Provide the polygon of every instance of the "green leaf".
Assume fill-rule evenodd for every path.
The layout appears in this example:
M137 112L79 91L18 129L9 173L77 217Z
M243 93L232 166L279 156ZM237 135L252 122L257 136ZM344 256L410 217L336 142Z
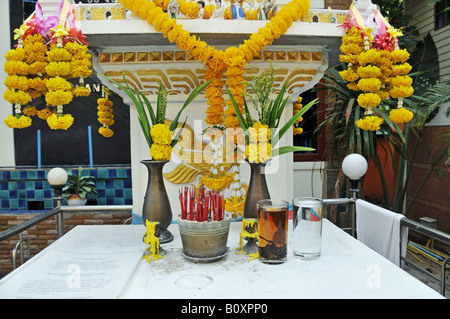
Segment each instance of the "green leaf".
M164 123L165 119L162 119L160 118L161 114L161 93L159 90L157 95L156 112L156 122L157 124Z
M227 87L226 89L229 95L233 105L234 106L236 115L238 119L240 125L243 130L246 131L248 130L248 126L242 115L242 114L233 97L231 93Z
M285 124L276 134L272 139L272 145L276 145L278 142L282 137L295 122L307 111L316 103L317 99L314 100L310 102L300 110L288 121Z
M315 151L315 149L313 148L297 146L283 146L272 150L272 156L276 156L281 155L292 152L301 151Z
M139 116L138 119L141 129L144 134L143 134L147 142L149 148L151 148L152 144L151 136L150 135L150 130L146 131L144 125L141 120Z
M349 99L349 100L346 112L346 125L348 125L348 122L353 110L353 106L356 99L354 98L353 98Z
M170 127L170 130L173 131L178 125L178 121L181 114L184 109L210 84L213 80L211 80L195 88L188 97L180 110L177 114Z
M244 99L244 106L247 122L250 127L252 127L254 125L254 121L249 111L247 103L245 97Z
M290 94L283 102L281 106L278 111L277 118L277 122L275 127L278 127L281 116L283 113L286 105L290 97Z
M279 122L279 109L283 99L287 86L287 82L286 81L277 96L275 100L269 113L269 119L268 123L267 123L270 128L277 128L276 123L278 119Z
M403 133L397 123L391 121L388 114L384 112L377 112L376 110L376 113L381 115L385 122L391 127L392 131L395 131L400 137L402 141L402 143L405 143L406 141Z
M139 96L143 99L149 113L152 124L153 125L157 124L157 122L156 117L154 113L153 108L150 102L145 95L142 94L142 92L138 91Z
M172 141L171 146L172 147L174 147L177 143L184 128L187 121L187 116L184 122L179 129L178 127L174 130L177 130L178 128L178 130L175 136Z

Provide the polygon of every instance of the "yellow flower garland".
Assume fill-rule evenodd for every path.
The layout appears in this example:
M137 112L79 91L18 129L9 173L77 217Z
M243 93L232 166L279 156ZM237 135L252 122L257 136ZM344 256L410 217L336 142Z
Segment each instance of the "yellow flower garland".
M301 116L294 124L293 131L293 135L299 135L303 133L303 128L302 128L299 126L303 119ZM294 115L301 110L303 106L301 102L302 102L302 97L299 97L297 101L293 103L293 115Z
M361 92L357 99L358 105L366 110L365 115L374 115L373 110L384 100L391 98L398 99L398 103L397 108L390 111L389 118L392 122L399 123L404 123L409 121L413 118L413 113L407 110L402 110L403 104L403 98L408 97L413 94L412 80L407 74L411 71L411 66L406 62L409 58L409 53L404 49L399 49L396 37L399 33L394 33L394 41L395 45L389 49L379 48L371 48L373 39L370 34L372 31L364 26L356 19L357 25L352 26L345 34L342 40L340 61L348 64L347 70L339 72L341 77L348 82L347 86L352 90ZM368 116L355 122L359 128L366 130L377 130L384 121L381 117L373 116ZM367 38L363 37L368 34ZM351 12L355 13L355 9Z
M97 105L98 113L97 111L98 118L98 122L104 126L99 128L98 132L102 135L107 138L113 136L113 131L108 127L114 124L113 106L113 102L109 100L110 90L104 87L102 89L102 98L97 99Z
M54 113L47 118L47 123L51 129L55 130L59 129L66 130L73 124L74 120L74 119L71 114L66 114L62 115Z
M381 118L377 116L366 116L365 118L357 120L355 123L360 129L372 131L376 131L380 129L380 125L385 121Z
M298 20L309 11L309 1L301 0L293 0L286 5L262 28L237 48L231 47L222 52L207 45L207 43L198 39L180 26L163 11L167 7L168 1L130 0L119 0L123 7L130 10L154 26L155 30L162 33L169 41L177 44L178 48L185 50L191 57L202 62L210 70L209 79L213 74L218 82L214 86L218 89L223 73L223 65L217 64L209 64L210 60L223 54L226 69L225 74L228 78L226 83L230 88L238 106L243 107L239 102L245 89L243 82L244 66L260 53L264 48L285 33L293 22ZM208 106L207 115L212 114L213 110L221 110L222 102L218 97L220 93L217 89L215 94L208 93ZM225 112L224 126L229 127L238 127L238 122L231 103L227 102L228 108ZM189 17L194 17L198 9L184 1L179 1L180 12ZM217 125L221 124L223 114L208 117L208 124Z
M12 128L23 128L28 126L28 120L22 120L19 124L21 109L21 105L26 105L36 98L44 94L47 104L56 107L56 112L47 108L37 111L38 117L46 120L52 129L66 129L73 124L73 116L63 116L63 105L70 103L74 96L88 96L91 91L84 87L83 78L88 76L92 73L91 66L91 56L88 52L87 46L76 42L71 38L67 41L63 41L63 37L69 36L69 31L60 25L52 30L52 39L57 39L55 44L53 40L45 39L40 33L30 34L30 19L27 19L24 25L15 31L18 42L17 48L8 51L5 55L6 60L4 68L8 76L5 81L7 88L3 95L6 100L14 104L16 121L9 117L5 122L10 124ZM75 88L67 79L80 77L80 85ZM26 114L30 114L29 108ZM52 115L56 116L50 119Z
M414 113L404 108L398 108L396 109L392 109L389 114L389 117L392 122L399 123L406 123L412 120Z
M17 121L10 117L4 122L11 128L23 128L31 126L31 119L27 117L22 118L20 114L22 105L26 105L46 91L44 80L40 77L46 64L46 48L43 37L39 34L29 36L24 40L20 39L18 47L9 51L5 55L6 60L4 68L8 76L4 83L7 88L3 95L6 101L14 104L15 114Z
M19 117L11 115L9 115L7 119L4 120L5 123L8 127L13 128L20 129L25 128L31 126L32 122L31 118L27 116L23 115L19 116Z

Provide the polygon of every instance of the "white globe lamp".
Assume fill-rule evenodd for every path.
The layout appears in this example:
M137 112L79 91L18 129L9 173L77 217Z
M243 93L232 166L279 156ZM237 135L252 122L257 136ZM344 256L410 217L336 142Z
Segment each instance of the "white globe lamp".
M361 155L356 153L346 155L342 163L342 168L345 175L350 179L351 185L350 191L353 193L353 197L356 198L359 191L358 188L358 183L362 176L367 172L368 166L367 160Z
M50 170L47 175L47 180L48 182L54 190L55 192L55 197L61 197L62 195L62 189L65 185L68 179L68 175L66 171L63 169L58 167Z
M367 171L368 165L367 161L362 155L355 153L351 154L350 154L345 157L342 163L342 168L345 175L351 180L359 180Z

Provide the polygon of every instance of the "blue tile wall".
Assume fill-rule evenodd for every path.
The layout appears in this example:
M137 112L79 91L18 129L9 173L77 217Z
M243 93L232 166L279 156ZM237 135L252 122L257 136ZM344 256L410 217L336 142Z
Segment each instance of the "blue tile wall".
M0 170L0 211L27 210L29 201L39 201L43 202L44 209L50 209L54 207L53 198L53 191L46 179L49 169L21 169L17 170ZM124 167L116 167L82 168L82 175L89 175L94 176L97 189L99 195L96 199L98 205L132 205L131 167L126 166ZM78 168L65 170L77 174Z

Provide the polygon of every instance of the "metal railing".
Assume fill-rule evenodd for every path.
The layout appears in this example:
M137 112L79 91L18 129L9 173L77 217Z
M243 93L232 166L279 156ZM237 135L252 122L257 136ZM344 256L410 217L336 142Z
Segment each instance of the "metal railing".
M450 247L450 235L446 233L412 220L404 217L401 221L401 226L408 228L408 229L435 240L449 247ZM445 297L446 279L446 271L447 265L450 261L450 256L442 260L441 269L441 274L440 278L434 275L428 271L424 269L412 261L407 259L406 257L400 256L400 260L411 266L415 269L422 272L428 276L433 278L439 282L441 287L440 292ZM399 243L402 245L402 242Z
M19 234L19 239L12 251L12 259L13 269L16 269L17 250L19 250L21 265L24 261L24 244L26 244L28 258L31 258L31 248L28 240L23 237L22 233L28 229L41 222L56 215L57 238L64 236L64 223L63 214L66 212L85 212L90 211L94 212L105 211L132 211L132 205L94 206L65 206L57 205L54 209L50 210L30 219L7 230L0 233L0 242L1 242Z
M446 233L420 223L405 217L400 220L400 225L407 228L412 231L425 236L431 239L438 241L446 246L450 247L450 235ZM400 255L400 260L411 266L415 269L427 275L440 283L440 293L445 297L446 283L446 276L447 264L450 264L450 256L446 258L442 258L441 265L440 277L436 276L405 257ZM352 198L338 198L336 199L324 199L323 202L325 206L338 205L346 205L351 204L351 226L346 228L344 227L340 229L344 230L350 230L352 236L356 238L357 229L356 228L356 211L355 206L356 200ZM402 247L402 239L400 236L399 243L400 247Z

